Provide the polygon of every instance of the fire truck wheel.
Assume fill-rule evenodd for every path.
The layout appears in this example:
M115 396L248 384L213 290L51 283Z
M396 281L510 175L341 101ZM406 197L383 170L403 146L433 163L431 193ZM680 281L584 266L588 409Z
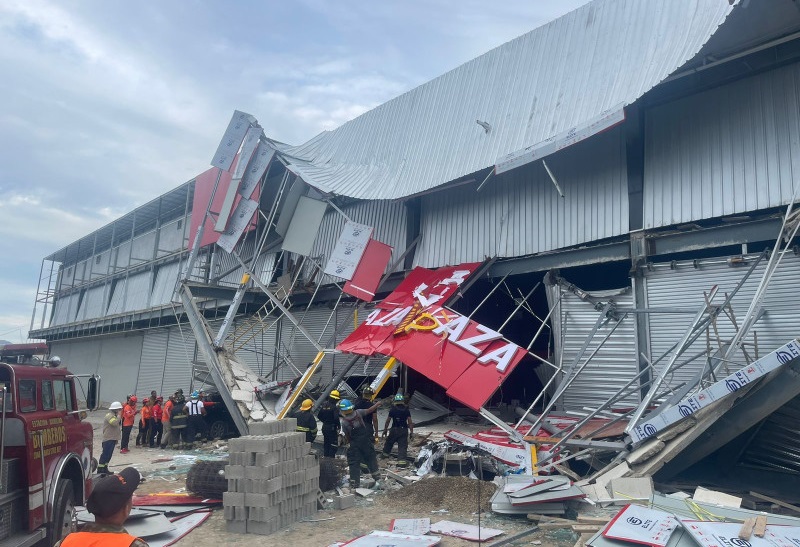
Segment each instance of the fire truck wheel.
M75 508L72 481L68 479L60 479L57 484L56 494L53 509L53 514L49 536L50 544L62 539L73 530L73 525L75 514Z

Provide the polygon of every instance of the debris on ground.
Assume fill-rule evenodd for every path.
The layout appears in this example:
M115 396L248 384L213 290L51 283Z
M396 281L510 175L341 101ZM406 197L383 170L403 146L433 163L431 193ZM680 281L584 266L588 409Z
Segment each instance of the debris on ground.
M474 480L466 477L429 477L397 490L388 492L386 496L382 498L400 513L405 512L423 513L441 510L470 514L478 511L478 492L480 489L480 509L487 512L490 508L490 500L496 489L492 482Z

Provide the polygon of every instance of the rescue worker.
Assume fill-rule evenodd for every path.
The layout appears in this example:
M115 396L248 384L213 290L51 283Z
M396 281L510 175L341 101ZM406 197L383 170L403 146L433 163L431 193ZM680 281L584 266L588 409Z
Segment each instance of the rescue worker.
M135 395L130 395L122 411L122 431L120 444L121 448L120 453L125 454L129 452L128 446L131 432L134 424L135 416L138 411L136 408L137 398Z
M160 446L162 435L162 419L163 411L162 407L163 397L157 396L154 406L152 404L152 413L150 429L149 444L149 448L155 448L156 446Z
M149 399L144 399L141 411L139 424L139 428L136 439L136 446L147 446L148 442L152 413Z
M362 390L362 395L353 402L356 410L370 408L373 404L372 400L374 393L370 385L365 385ZM378 442L378 420L377 411L371 415L371 419L365 421L370 436L373 440L374 444ZM362 462L361 465L362 472L368 472L367 464Z
M100 474L109 474L108 464L113 454L116 444L120 441L121 435L121 421L118 415L120 410L123 408L119 401L114 401L109 406L109 412L105 415L102 430L102 452L100 456L97 471Z
M205 422L203 418L206 414L205 406L199 399L199 392L196 390L190 394L190 400L185 406L183 411L188 417L186 431L187 437L186 441L190 448L194 445L196 434L200 433L202 441L205 442Z
M413 434L413 423L410 411L407 406L405 397L401 392L394 396L393 403L385 422L383 432L383 436L386 440L383 448L383 455L389 457L395 442L398 447L398 458L397 465L403 467L408 465L407 457L407 453L409 437ZM392 425L387 437L387 430L391 421Z
M378 481L380 477L374 446L374 439L370 435L366 425L369 416L379 408L380 403L376 403L369 408L356 410L353 403L346 399L342 399L339 403L341 426L346 441L349 445L347 451L347 459L350 476L350 488L360 488L361 463L365 463L376 482L376 487L380 487Z
M374 392L370 385L365 385L362 390L362 396L358 398L353 402L356 409L369 409L373 404L373 400ZM378 418L377 413L373 413L370 419L366 424L370 432L370 435L374 437L374 442L378 443L377 431L378 433Z
M156 402L158 397L157 392L156 390L152 390L149 398L151 409L155 404Z
M183 395L183 391L179 389L175 395L175 403L171 411L171 444L178 449L183 448L184 443L187 442L186 432L187 420L187 415L184 411L185 405L185 399Z
M132 497L141 480L140 472L129 466L116 475L106 475L94 481L92 491L87 500L86 505L88 512L94 514L94 522L85 523L79 531L68 534L64 539L56 543L53 547L88 547L99 546L122 547L148 547L148 543L137 537L129 534L123 526L132 509Z
M332 390L327 398L322 404L318 412L317 417L322 423L323 445L323 457L335 457L338 446L338 435L340 428L339 409L338 405L340 398L339 390Z
M175 395L170 395L162 410L162 436L160 446L162 450L166 448L170 441L171 433L171 413L174 405Z
M314 402L310 399L305 399L302 403L299 411L292 414L292 417L296 418L297 422L296 431L304 432L306 437L306 442L313 442L317 435L317 422L311 410Z

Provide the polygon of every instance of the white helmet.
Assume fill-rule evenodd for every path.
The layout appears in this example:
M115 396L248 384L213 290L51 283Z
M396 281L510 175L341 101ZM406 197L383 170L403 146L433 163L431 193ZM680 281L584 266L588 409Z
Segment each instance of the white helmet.
M111 403L109 407L109 410L118 410L122 409L122 406L120 402L119 401L115 401Z

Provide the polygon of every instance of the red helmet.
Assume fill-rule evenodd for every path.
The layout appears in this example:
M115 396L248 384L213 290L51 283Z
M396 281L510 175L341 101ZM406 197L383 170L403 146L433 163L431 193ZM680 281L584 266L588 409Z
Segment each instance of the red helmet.
M158 396L156 399L157 402L163 402L163 398L162 396Z
M132 403L136 403L138 400L138 398L134 395L130 397L129 401Z

